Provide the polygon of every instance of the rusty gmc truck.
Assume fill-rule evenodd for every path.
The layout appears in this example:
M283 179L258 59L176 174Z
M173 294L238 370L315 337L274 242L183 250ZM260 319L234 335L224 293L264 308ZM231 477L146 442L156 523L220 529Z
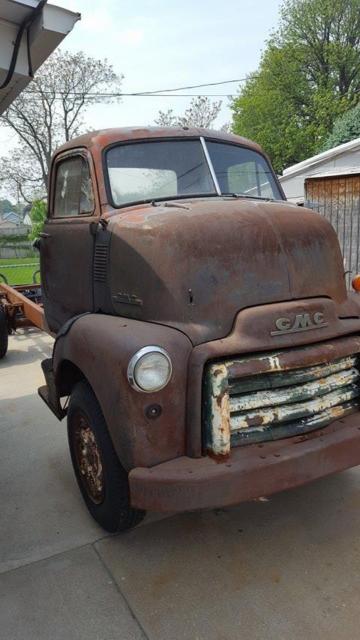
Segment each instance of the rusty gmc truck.
M93 132L71 141L57 151L52 162L48 216L39 243L44 311L49 331L56 336L52 358L42 362L46 383L38 392L59 420L66 416L72 462L81 493L93 518L109 532L124 530L138 523L147 511L182 511L232 505L294 487L360 463L360 305L355 295L346 292L342 257L334 230L322 216L288 203L266 155L258 145L234 135L199 129L130 128Z

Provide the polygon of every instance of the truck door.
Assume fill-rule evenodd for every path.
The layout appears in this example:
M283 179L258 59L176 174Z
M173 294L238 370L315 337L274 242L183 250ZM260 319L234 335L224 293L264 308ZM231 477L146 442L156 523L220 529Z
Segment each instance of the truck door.
M94 247L94 239L90 225L99 219L100 211L97 193L95 188L96 184L92 160L89 154L83 150L73 150L57 157L52 168L48 216L40 241L41 273L45 314L50 330L56 333L66 320L79 314L93 310L93 292L92 271Z

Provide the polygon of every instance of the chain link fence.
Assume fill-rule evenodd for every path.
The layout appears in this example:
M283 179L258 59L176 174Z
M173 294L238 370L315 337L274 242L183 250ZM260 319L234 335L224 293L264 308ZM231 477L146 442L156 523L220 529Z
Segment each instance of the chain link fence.
M33 284L33 283L40 284L40 275L39 256L38 252L34 250L32 243L22 236L11 236L7 235L0 235L0 282L7 284L11 286Z
M0 261L0 282L13 286L18 285L23 285L35 283L40 285L40 266L38 261L16 264L18 263L5 263L8 261Z

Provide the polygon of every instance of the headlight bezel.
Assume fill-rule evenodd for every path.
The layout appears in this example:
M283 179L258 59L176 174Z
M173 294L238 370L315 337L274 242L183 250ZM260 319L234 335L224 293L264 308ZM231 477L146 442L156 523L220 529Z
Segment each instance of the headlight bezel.
M173 370L170 356L165 349L156 345L149 345L138 350L132 357L129 362L127 370L127 376L130 386L136 390L136 391L149 394L158 392L165 388L169 383L171 379ZM150 390L144 388L139 385L136 379L136 370L139 363L143 357L153 353L158 353L166 358L169 368L169 372L166 381L162 385Z

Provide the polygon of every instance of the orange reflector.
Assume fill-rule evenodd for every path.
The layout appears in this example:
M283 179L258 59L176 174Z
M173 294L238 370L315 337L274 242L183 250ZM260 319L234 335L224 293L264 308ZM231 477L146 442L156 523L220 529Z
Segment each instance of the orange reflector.
M360 274L358 274L353 278L352 282L352 286L353 288L356 292L360 292Z

